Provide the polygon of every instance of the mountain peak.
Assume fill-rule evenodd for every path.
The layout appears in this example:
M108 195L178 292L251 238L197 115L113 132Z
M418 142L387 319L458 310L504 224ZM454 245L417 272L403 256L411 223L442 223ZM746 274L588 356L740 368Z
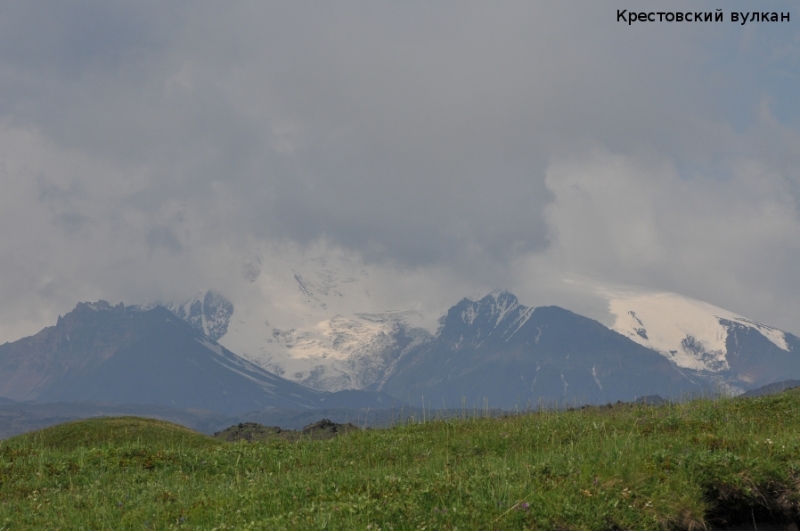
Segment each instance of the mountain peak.
M103 299L96 302L79 302L74 309L67 313L63 316L59 316L56 324L56 328L61 328L65 326L73 326L78 323L88 320L105 319L109 317L108 316L126 312L136 307L130 306L126 307L123 303L113 305Z
M96 302L79 302L73 311L89 310L96 311L108 311L118 309L124 309L125 307L123 303L119 303L118 305L114 306L108 302L104 300L99 300Z
M479 301L478 305L488 308L491 315L496 317L495 324L499 324L509 311L513 310L519 306L519 302L516 296L509 291L501 289L496 289Z
M647 349L593 320L556 306L530 308L520 304L514 295L504 290L497 290L476 302L465 298L450 310L438 337L418 347L402 358L380 389L402 398L423 396L432 403L480 403L485 400L499 407L527 407L541 400L558 402L571 401L599 403L621 399L629 400L653 393L669 396L701 391L703 385L690 379L657 352Z
M507 290L495 290L478 301L465 298L450 309L443 319L440 331L441 336L458 345L465 344L480 344L488 337L498 332L503 335L510 326L518 327L530 314L531 310L520 304L516 296Z
M509 297L515 300L517 300L516 296L508 289L501 288L497 288L493 290L481 300L485 300L491 298L496 299L507 298Z
M788 353L790 349L784 332L751 320L710 304L673 293L664 292L644 293L619 292L609 294L609 309L616 319L611 328L639 344L661 353L681 368L719 373L730 370L728 341L732 332L738 328L749 329L761 335L778 349Z

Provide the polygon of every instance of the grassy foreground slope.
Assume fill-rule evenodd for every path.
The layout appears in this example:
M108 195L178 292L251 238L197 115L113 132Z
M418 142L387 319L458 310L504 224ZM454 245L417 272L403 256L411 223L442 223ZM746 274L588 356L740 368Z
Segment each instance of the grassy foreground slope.
M424 529L696 529L739 522L788 522L798 519L800 496L800 394L789 393L753 399L700 400L680 405L656 407L629 405L554 413L539 413L500 419L475 419L400 426L388 430L358 431L324 441L220 442L164 422L130 418L81 421L10 439L0 444L0 529L374 529L389 530Z

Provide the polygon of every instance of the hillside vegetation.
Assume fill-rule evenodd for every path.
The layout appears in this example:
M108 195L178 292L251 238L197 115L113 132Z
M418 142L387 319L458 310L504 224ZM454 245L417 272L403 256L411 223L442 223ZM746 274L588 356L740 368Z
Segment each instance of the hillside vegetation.
M37 431L15 437L4 444L4 449L13 447L70 452L82 448L137 446L145 446L163 448L197 448L208 447L216 444L213 439L176 424L160 420L135 417L100 417L61 424Z
M760 524L796 521L800 515L800 394L790 391L779 395L749 399L701 400L657 407L629 404L561 412L540 412L504 418L435 421L383 430L351 431L327 440L274 440L226 443L165 422L131 418L96 419L66 424L3 441L0 445L0 529L361 529L378 530L445 529L580 529L593 530L702 529L755 521Z

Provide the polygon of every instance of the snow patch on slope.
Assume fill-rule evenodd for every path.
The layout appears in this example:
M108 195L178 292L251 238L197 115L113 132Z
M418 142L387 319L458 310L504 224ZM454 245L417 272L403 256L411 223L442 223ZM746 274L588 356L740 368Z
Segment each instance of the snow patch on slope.
M510 327L504 332L502 337L507 341L529 320L533 313L535 309L534 307L527 307L521 312L515 321L511 323ZM538 336L537 341L538 343Z
M474 321L478 314L477 308L475 304L470 304L467 309L462 312L461 316L464 323L468 325L472 325Z
M604 288L600 292L608 297L608 308L615 318L612 329L645 347L656 350L682 368L705 371L718 372L729 369L726 344L729 328L722 321L727 320L756 330L781 349L788 351L784 333L776 329L750 320L716 306L676 294L664 292L655 293L624 291L614 291Z
M491 314L496 317L494 325L497 326L509 312L513 310L519 306L517 298L510 292L506 290L496 289L490 293L489 298L493 299L491 306Z
M359 389L379 381L404 350L430 337L427 329L436 326L417 311L384 310L376 305L369 290L375 287L368 271L359 263L323 258L311 258L286 263L271 267L261 266L258 276L250 275L247 279L247 290L236 299L236 316L231 320L226 334L220 341L225 347L262 367L283 377L319 390L332 391Z
M144 305L139 308L145 310L150 309L158 305L164 306L179 318L189 323L192 327L206 335L213 340L217 341L227 333L229 324L234 312L234 305L225 297L212 289L207 291L198 293L195 297L180 303L161 303Z

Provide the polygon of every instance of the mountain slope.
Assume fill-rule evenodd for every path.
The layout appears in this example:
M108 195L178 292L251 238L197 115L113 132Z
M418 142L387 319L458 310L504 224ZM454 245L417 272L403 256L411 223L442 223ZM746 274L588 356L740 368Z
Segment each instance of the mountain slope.
M768 336L755 327L736 322L731 322L720 318L720 322L729 329L726 340L726 361L729 367L722 375L729 384L744 389L751 389L775 382L792 378L800 378L800 338L788 333L783 333L783 347L779 346Z
M431 338L425 326L435 328L435 319L428 323L418 311L407 309L399 311L382 307L371 290L378 286L361 264L326 260L320 258L288 263L269 271L262 271L256 262L251 264L244 284L233 301L212 290L180 303L163 303L175 314L237 354L269 371L306 386L325 391L361 389L380 378L404 350Z
M643 346L657 351L681 368L719 380L737 391L763 385L790 377L800 377L800 339L793 335L706 303L671 293L659 293L608 291L609 309L615 317L612 329Z
M419 347L403 357L385 381L374 386L411 403L417 403L423 398L434 407L457 406L465 399L467 406L482 405L487 399L489 406L507 408L534 406L541 401L596 403L633 399L646 395L678 396L703 390L703 383L685 374L657 352L643 347L594 321L558 307L529 308L521 305L513 294L499 290L478 301L463 300L449 310L436 339Z
M34 336L0 346L0 395L16 400L33 400L39 402L72 402L85 401L165 405L184 408L201 408L228 414L239 413L270 407L301 409L357 403L369 406L392 405L389 397L356 392L357 396L326 393L307 388L279 377L230 352L162 306L147 310L121 305L113 306L101 301L94 304L82 303L58 321L56 327L48 327Z
M585 333L595 338L569 352L555 353L555 346L545 354L535 340L531 319L544 320L546 310L522 306L512 294L500 291L481 301L462 301L448 312L435 336L421 326L426 322L418 312L396 310L380 312L358 311L375 308L369 297L369 276L365 271L343 270L314 260L292 265L292 269L270 277L271 286L278 277L286 294L280 304L264 308L237 302L236 318L232 318L233 304L212 291L181 305L172 305L171 310L201 331L227 331L220 341L259 366L288 379L319 390L384 389L418 405L427 380L454 379L452 364L461 364L460 373L487 363L494 363L486 375L493 374L506 364L511 384L497 375L494 386L516 388L513 404L540 400L606 400L609 388L631 391L620 399L663 392L670 395L702 387L733 394L790 377L800 378L800 338L709 304L672 293L648 292L641 289L585 286L601 295L614 319L607 330L600 330L596 321L590 326L573 314L548 317L562 323L560 343L566 344ZM622 374L643 384L634 389L622 380L611 385L598 376L614 356L635 351L651 360L655 353L669 362L660 369L671 375L665 388L644 389L644 383L661 381L660 377L639 378L633 368L643 360L623 361L604 378L622 378ZM447 359L458 351L458 357L441 367L429 359L427 371L403 378L413 358L436 351ZM526 387L520 383L534 374L508 361L505 356L537 361L537 384ZM464 396L489 397L486 376L477 377L474 385L463 381ZM497 391L492 405L509 402L506 391ZM624 341L614 350L608 345L620 341L615 332L642 348L636 349ZM585 356L584 367L575 374L573 365L578 354ZM600 365L586 365L594 357L603 361ZM532 346L520 343L525 335ZM512 348L520 349L518 355L511 356ZM547 389L541 388L543 381L550 381ZM541 322L552 330L555 324Z

